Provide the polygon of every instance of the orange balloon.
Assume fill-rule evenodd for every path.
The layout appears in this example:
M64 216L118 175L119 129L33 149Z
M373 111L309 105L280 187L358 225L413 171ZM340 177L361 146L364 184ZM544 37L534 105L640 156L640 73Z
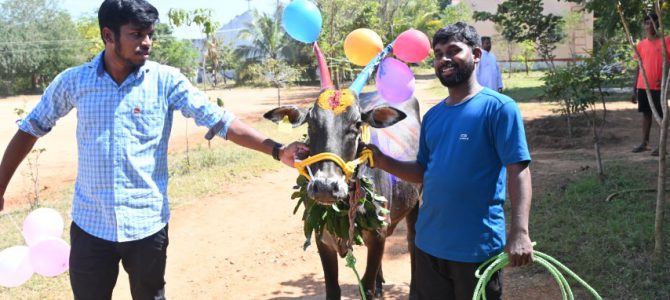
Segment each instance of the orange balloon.
M346 38L344 42L344 49L346 57L354 64L360 66L365 66L376 56L383 50L383 44L379 35L370 29L364 28L360 28L351 32Z

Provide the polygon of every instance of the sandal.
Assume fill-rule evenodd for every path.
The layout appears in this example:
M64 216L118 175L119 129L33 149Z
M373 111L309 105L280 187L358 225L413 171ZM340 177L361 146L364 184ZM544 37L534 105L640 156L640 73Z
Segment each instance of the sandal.
M659 148L654 149L651 153L651 156L659 156Z
M639 153L641 152L650 150L647 146L646 144L640 144L640 145L636 147L631 151L634 153ZM658 151L656 149L656 155L658 155Z

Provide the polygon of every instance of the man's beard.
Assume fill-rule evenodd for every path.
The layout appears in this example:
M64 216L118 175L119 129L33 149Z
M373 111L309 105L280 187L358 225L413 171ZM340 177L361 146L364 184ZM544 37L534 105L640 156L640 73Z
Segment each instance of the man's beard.
M445 77L440 69L437 73L437 76L443 86L450 87L459 85L467 81L470 77L474 71L475 67L474 60L470 59L470 60L466 62L465 66L461 67L460 65L454 63L456 70L454 73L449 76Z
M135 62L131 59L124 56L121 51L121 43L119 39L119 42L115 44L115 46L114 50L116 55L123 60L130 66L134 69L136 69L144 65L146 61L147 60L142 60L139 62Z

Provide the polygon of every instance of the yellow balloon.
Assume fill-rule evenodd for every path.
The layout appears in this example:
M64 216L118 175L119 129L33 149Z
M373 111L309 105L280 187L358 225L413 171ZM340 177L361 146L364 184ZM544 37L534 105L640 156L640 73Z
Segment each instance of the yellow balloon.
M379 35L370 29L365 28L361 28L353 31L347 36L344 42L344 49L346 57L354 64L360 66L365 66L377 55L383 50L383 44Z

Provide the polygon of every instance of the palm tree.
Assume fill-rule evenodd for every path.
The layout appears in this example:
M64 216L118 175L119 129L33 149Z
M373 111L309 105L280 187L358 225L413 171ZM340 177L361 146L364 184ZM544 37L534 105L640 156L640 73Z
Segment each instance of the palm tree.
M260 14L254 10L254 21L247 24L247 28L241 30L238 37L251 41L251 45L247 46L242 46L237 50L240 55L245 58L250 59L256 62L261 62L267 59L278 59L282 50L287 45L287 40L284 32L280 25L282 8L278 7L277 12L272 16L266 13Z
M285 58L282 53L287 47L289 40L281 27L281 15L283 8L280 4L273 16L265 13L259 14L256 10L254 13L254 21L247 24L247 28L241 30L238 36L251 42L250 46L242 46L236 50L242 59L246 60L237 77L242 80L253 79L264 82L277 88L277 96L278 104L280 104L280 88L297 77L298 70L286 64Z

